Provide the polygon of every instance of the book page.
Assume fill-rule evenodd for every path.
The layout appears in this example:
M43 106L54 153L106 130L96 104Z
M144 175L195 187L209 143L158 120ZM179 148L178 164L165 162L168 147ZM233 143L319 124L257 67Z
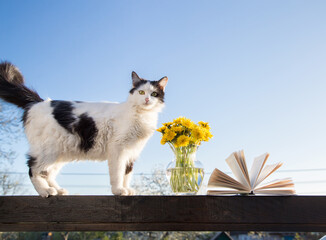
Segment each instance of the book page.
M268 165L263 169L258 177L258 178L256 182L255 187L257 186L270 175L274 172L283 165L281 164L283 163L275 163L277 164L269 165Z
M249 174L245 158L244 153L244 151L242 150L238 152L238 153L240 164L239 164L241 168L243 171L245 177L249 185L250 185L250 181Z
M212 173L208 182L208 188L218 188L216 187L230 188L239 190L247 192L251 189L249 189L243 185L239 182L234 179L218 169L214 169L213 173Z
M282 195L286 195L295 194L295 191L294 184L291 178L286 178L288 179L275 180L271 182L267 183L260 187L254 190L254 193L259 194L269 194Z
M235 194L245 194L249 192L247 191L232 190L224 189L226 190L220 189L218 190L209 190L207 191L207 195L211 195L232 194L232 195Z
M250 182L247 180L246 175L248 175L248 173L245 173L245 169L242 167L242 163L240 163L240 160L237 154L238 153L232 153L226 160L226 161L230 168L233 173L238 181L243 185L250 189Z
M264 154L259 156L254 159L250 172L250 184L252 189L253 189L259 184L256 184L257 182L258 177L262 170L269 156L269 154L267 153Z
M290 188L283 188L285 189L281 188L283 189L264 189L256 191L255 189L254 194L258 194L275 195L292 195L296 193L294 189Z
M282 180L277 179L272 181L265 184L264 184L258 188L254 189L257 190L267 189L278 188L294 188L294 184L291 178L287 178L285 179L280 179Z

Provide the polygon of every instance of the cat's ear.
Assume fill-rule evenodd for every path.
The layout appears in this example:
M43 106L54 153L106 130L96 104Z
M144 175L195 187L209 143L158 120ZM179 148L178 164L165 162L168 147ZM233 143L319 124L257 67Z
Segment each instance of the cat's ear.
M134 87L138 84L137 83L141 81L141 79L137 74L137 73L133 71L132 74L132 79L133 85Z
M158 81L158 84L162 91L163 90L164 91L168 81L168 79L166 76L162 78Z

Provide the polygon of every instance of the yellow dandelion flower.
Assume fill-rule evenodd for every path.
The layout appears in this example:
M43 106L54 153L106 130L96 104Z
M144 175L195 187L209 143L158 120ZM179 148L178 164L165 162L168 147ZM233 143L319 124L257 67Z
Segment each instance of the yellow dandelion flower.
M205 129L204 128L203 135L204 133L203 141L207 141L206 142L210 140L213 136L210 132L209 130Z
M174 123L170 122L166 122L168 123L164 123L162 124L166 127L169 127Z
M164 134L164 138L165 137L167 141L172 141L176 135L176 134L173 130L169 129L167 129Z
M196 141L193 137L189 137L190 140L188 145L198 145L198 141L197 143Z
M195 124L189 119L188 119L184 117L180 117L176 119L172 122L175 124L179 126L180 126L180 125L190 129L192 129Z
M192 136L195 142L197 142L202 141L204 137L204 133L200 127L197 126L193 128L192 131Z
M162 127L156 130L157 131L161 133L165 133L163 132L165 131L167 127L166 126L162 126Z
M182 125L184 118L185 117L180 117L175 119L174 119L173 123L177 125L180 124L178 125Z
M185 118L182 125L190 129L192 129L193 128L195 124L189 119L187 119Z
M206 122L201 121L197 123L200 124L198 125L206 129L210 130L210 127L208 123Z
M204 141L209 141L213 136L209 131L206 133L206 140Z
M165 145L167 141L165 137L163 136L161 140L161 144L164 145Z
M186 136L182 135L178 137L175 144L175 147L184 147L188 145L190 141L190 138Z
M180 126L174 126L170 129L177 133L179 133L183 131L183 128Z

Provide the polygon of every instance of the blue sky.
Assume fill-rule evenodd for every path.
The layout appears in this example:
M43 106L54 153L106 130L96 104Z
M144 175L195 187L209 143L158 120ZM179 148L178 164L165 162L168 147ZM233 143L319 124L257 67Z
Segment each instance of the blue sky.
M195 121L206 121L210 123L214 138L200 147L198 157L209 173L216 167L228 172L225 158L235 150L244 149L249 160L265 152L270 152L270 163L282 161L284 170L303 169L326 169L326 98L325 94L326 84L326 1L126 1L0 1L0 59L10 61L20 68L25 77L27 85L36 89L43 98L91 101L125 101L131 86L131 71L136 71L139 76L153 80L168 76L169 82L166 91L166 106L159 119L160 124L183 115ZM135 173L149 172L157 165L166 166L173 156L169 147L160 145L160 136L157 132L149 141L135 166ZM325 171L287 172L282 175L291 176L297 181L321 181L311 185L297 184L298 192L307 193L316 192L325 194L326 184ZM106 163L86 163L68 164L61 172L82 172L107 173ZM21 154L15 163L15 170L27 172L24 156L27 150L27 143L24 139L13 147ZM59 176L62 185L83 182L85 177L66 178ZM89 183L102 181L103 186L109 182L107 177L97 181L90 177ZM86 193L94 193L95 189L86 189ZM67 188L72 192L82 191Z

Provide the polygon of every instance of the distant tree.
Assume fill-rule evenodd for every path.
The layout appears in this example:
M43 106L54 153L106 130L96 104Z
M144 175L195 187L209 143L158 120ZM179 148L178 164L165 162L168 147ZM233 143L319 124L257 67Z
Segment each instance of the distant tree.
M17 193L19 186L19 178L11 175L9 173L12 168L13 163L17 155L12 149L12 143L18 140L19 137L22 136L22 127L20 119L22 114L20 110L16 107L1 100L0 101L0 195L11 195Z
M139 178L135 180L132 186L136 191L137 196L138 195L172 195L173 193L171 190L169 183L167 180L163 167L159 166L152 170L151 174L147 175L148 174L141 174Z

